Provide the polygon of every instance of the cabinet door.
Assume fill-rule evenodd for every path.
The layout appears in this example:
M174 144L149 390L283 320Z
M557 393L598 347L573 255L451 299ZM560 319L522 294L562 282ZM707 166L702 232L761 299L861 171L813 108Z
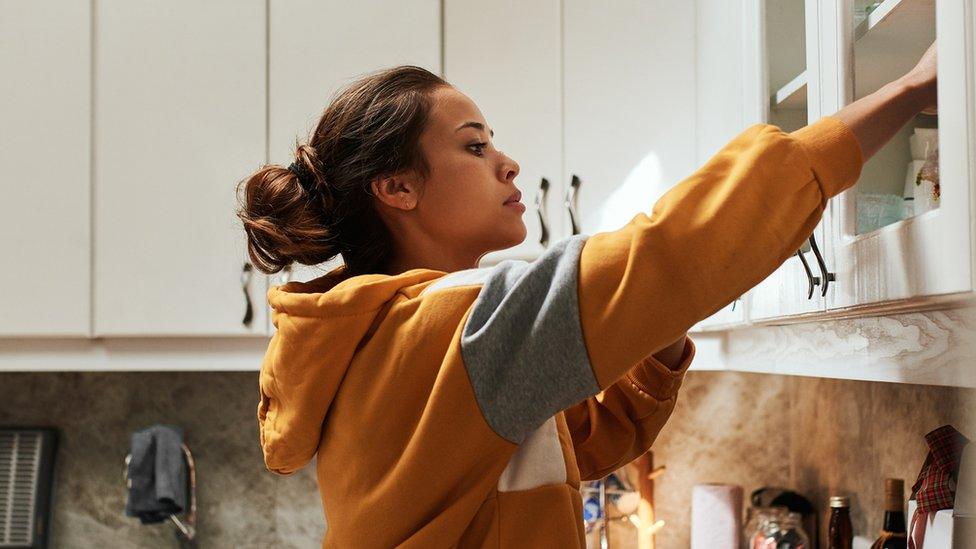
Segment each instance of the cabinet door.
M0 306L0 336L89 336L90 325L90 133L91 7L89 2L42 2L4 2L0 7L0 98L0 162L3 166L0 208L0 247L4 255L0 284L4 288Z
M674 184L691 174L695 167L695 63L695 4L691 2L629 0L603 4L582 0L564 0L564 170L570 198L575 191L575 214L569 218L568 233L579 232L587 234L620 228L639 213L648 213L656 199Z
M748 0L746 13L760 41L754 43L754 56L759 61L753 63L747 78L761 84L751 92L759 96L746 98L747 109L759 102L760 120L747 120L747 125L757 122L773 124L785 131L793 131L818 118L818 110L812 107L809 98L814 96L818 81L812 60L817 51L818 39L816 21L811 10L816 9L816 0ZM809 243L750 292L748 318L753 323L781 322L822 312L824 308L824 287L830 288L830 282L824 274L827 263L824 253L825 234L823 222L813 232L820 258Z
M95 78L95 331L97 335L224 335L266 333L265 278L252 271L248 283L244 233L235 214L235 185L266 159L265 98L266 10L263 0L233 0L145 2L103 0L96 3ZM249 300L252 316L245 322Z
M336 0L270 0L269 41L269 146L271 162L286 165L293 161L296 140L305 143L334 94L360 76L372 71L403 64L414 64L441 75L440 1L436 0L406 0L402 1L366 0L351 2ZM341 257L316 266L294 265L292 269L270 279L272 284L280 284L290 279L305 281L318 277L341 264Z
M514 0L486 3L473 0L448 0L445 4L444 43L444 72L447 79L476 102L495 132L494 144L520 164L520 173L516 182L522 193L522 201L528 208L524 216L527 232L524 243L509 249L491 253L482 258L482 266L510 258L532 260L546 248L543 242L552 243L562 237L562 145L561 48L561 12L559 0L541 0L527 3Z
M838 278L828 302L829 309L840 311L855 309L872 313L915 307L971 295L973 288L973 196L976 148L976 84L974 80L974 2L970 0L887 0L874 7L874 3L860 0L836 0L835 11L839 16L828 29L839 45L833 68L841 85L835 99L837 108L868 94L911 69L932 41L938 39L939 117L917 116L890 143L865 164L858 184L833 201L830 208L833 256ZM941 197L937 204L919 204L927 194L923 187L914 188L916 161L924 159L924 130L918 128L937 128L928 132L937 134ZM917 199L903 202L907 188ZM912 134L919 135L916 148L911 146Z
M747 39L753 31L744 27L748 21L745 17L743 0L696 0L696 84L695 88L696 106L696 165L701 166L729 141L747 127L745 108L729 108L729 105L743 105L747 93L744 76L751 51ZM745 319L746 306L740 298L698 324L693 331L723 329L742 323Z

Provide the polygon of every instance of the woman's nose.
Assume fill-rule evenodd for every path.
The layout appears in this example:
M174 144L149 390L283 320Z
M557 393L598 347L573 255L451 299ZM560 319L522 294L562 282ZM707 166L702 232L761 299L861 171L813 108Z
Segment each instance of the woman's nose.
M500 165L500 169L503 180L508 182L513 181L520 171L520 167L518 163L503 153L502 154L502 161Z

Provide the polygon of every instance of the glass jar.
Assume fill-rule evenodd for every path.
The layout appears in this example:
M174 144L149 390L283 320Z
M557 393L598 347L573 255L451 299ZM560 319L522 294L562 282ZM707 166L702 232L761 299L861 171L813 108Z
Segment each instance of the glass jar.
M755 508L747 532L749 532L747 549L810 549L809 538L802 527L802 520L799 513L791 512L781 507Z

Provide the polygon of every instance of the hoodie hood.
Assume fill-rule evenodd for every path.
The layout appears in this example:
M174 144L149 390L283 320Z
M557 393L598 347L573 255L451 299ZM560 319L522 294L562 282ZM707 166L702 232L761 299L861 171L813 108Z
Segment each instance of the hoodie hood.
M304 466L315 454L319 446L326 416L355 354L385 317L388 306L397 294L406 288L435 280L446 273L419 268L393 276L373 274L349 277L343 265L327 274L308 282L291 282L270 288L267 295L272 311L272 323L276 328L263 361L259 378L260 398L258 413L261 443L267 468L279 474L290 474Z

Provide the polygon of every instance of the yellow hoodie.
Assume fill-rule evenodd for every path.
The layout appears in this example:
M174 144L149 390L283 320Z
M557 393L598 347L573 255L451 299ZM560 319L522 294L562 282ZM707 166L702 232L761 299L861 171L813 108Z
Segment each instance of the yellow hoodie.
M825 118L797 132L787 133L772 125L756 125L741 133L702 167L656 202L651 215L639 214L620 230L562 240L533 262L505 261L493 267L453 272L417 269L397 275L345 276L342 267L313 281L273 287L267 292L276 329L261 368L258 420L267 469L289 475L317 456L317 476L328 527L322 547L584 547L579 481L600 478L647 451L674 407L677 390L695 351L688 339L681 367L670 370L650 356L766 277L801 246L814 229L828 199L856 182L863 157L852 132L836 118Z

